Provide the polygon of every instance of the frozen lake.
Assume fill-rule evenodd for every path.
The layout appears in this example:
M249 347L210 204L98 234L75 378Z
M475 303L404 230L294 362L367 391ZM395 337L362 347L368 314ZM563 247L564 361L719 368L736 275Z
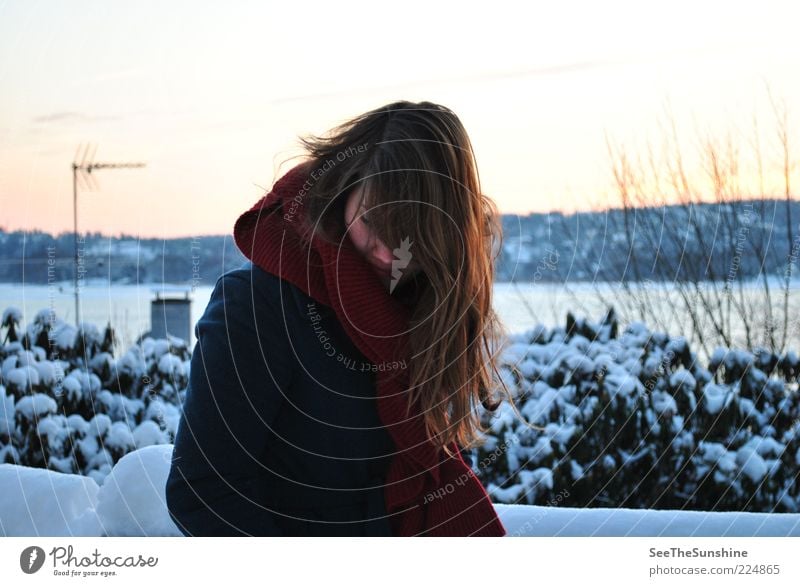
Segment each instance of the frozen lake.
M540 323L548 327L565 324L567 311L598 322L607 310L605 301L614 300L618 313L624 304L634 308L637 295L624 291L616 284L601 284L598 289L589 283L553 284L531 283L524 284L496 283L494 293L495 309L510 333L522 332ZM81 297L82 320L90 322L101 328L110 321L125 348L140 334L150 329L150 303L160 286L153 284L131 285L106 285L95 283L83 286ZM74 298L71 281L51 285L0 284L0 309L14 305L21 310L25 324L41 309L52 307L59 317L71 323L74 319ZM685 335L689 338L690 326L687 320L687 312L680 310L682 301L673 285L658 286L650 284L649 288L653 295L653 314L658 316L660 324L647 320L652 331L666 331L672 335ZM800 281L795 280L790 288L789 305L790 348L800 349ZM212 290L211 285L193 289L191 307L192 327L202 315ZM756 315L764 315L765 296L761 287L752 284L744 291L744 300L762 308ZM783 298L776 279L772 286L772 305L781 317ZM739 320L732 323L733 332L743 333ZM763 318L756 326L764 329Z

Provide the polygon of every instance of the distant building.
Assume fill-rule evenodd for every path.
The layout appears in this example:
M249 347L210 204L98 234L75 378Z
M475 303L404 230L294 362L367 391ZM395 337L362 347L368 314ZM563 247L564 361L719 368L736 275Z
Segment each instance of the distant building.
M177 337L189 344L191 339L191 287L170 286L150 289L156 296L151 301L151 330L140 335L139 340L149 336L155 339L167 339L168 335Z

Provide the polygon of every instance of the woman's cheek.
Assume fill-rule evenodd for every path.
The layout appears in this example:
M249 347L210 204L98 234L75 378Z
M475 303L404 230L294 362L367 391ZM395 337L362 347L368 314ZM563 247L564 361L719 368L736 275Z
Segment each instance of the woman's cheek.
M357 250L364 254L367 247L368 241L368 235L365 229L361 226L359 222L355 222L351 227L350 233L352 242Z

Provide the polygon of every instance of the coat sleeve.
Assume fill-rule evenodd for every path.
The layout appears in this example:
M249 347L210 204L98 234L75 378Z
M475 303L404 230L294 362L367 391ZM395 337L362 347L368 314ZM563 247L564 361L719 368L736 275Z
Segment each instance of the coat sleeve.
M278 412L292 375L292 353L285 331L278 290L254 293L253 281L241 274L226 273L217 280L205 312L195 326L197 342L191 358L189 382L176 435L172 460L166 486L166 503L171 518L185 536L272 536L281 534L273 512L258 504L258 478L265 470L258 460L266 447L267 437Z

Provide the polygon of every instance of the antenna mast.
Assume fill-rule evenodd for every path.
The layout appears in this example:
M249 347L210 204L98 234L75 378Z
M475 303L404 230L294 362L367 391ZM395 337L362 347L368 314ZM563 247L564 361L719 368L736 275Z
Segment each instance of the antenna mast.
M77 161L83 145L79 145L72 163L73 181L74 258L74 279L75 313L76 328L80 329L79 280L79 252L78 243L77 210L78 178L81 178L85 187L90 190L97 188L97 182L91 175L93 170L106 169L139 168L145 167L146 163L94 163L93 159L97 149L95 144L91 156L87 156L91 145L87 144L84 149L80 162Z

